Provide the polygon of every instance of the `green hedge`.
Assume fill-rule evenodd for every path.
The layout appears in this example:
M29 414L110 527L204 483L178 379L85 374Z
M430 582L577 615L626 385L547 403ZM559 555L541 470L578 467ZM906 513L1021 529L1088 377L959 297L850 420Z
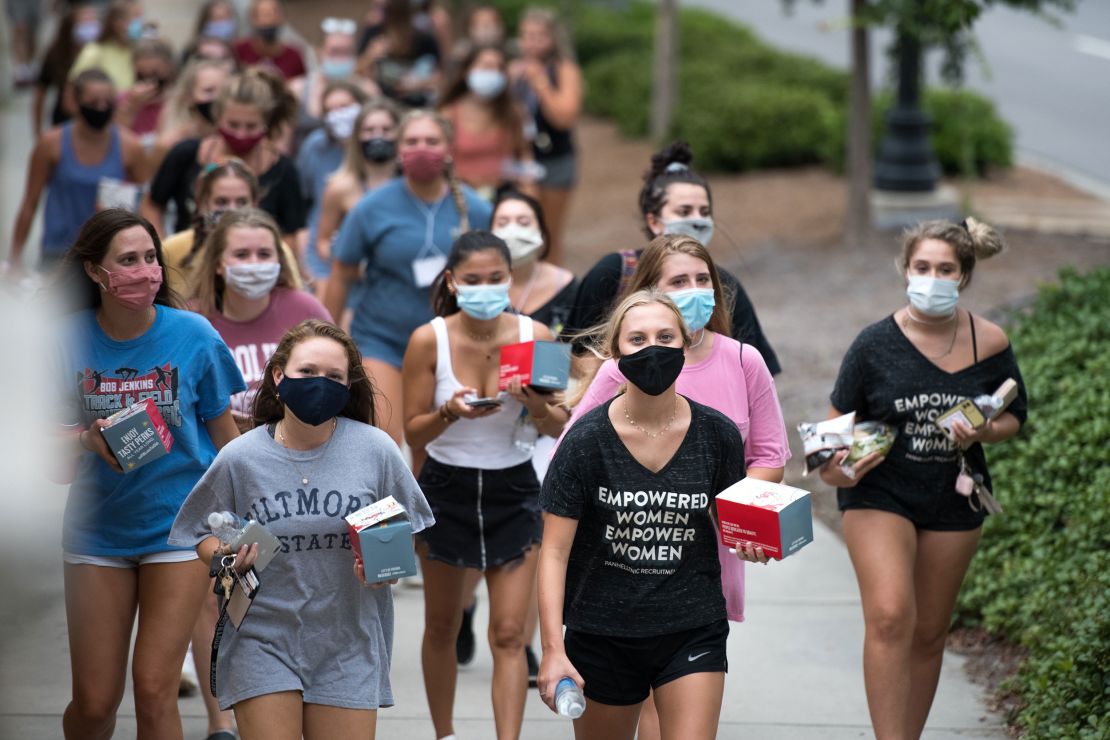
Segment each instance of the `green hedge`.
M1030 417L1019 438L989 451L997 497L1007 509L1003 515L989 518L980 548L962 590L957 615L958 624L982 626L1028 648L1028 657L1012 684L1025 703L1014 719L1033 738L1109 738L1110 724L1106 710L1110 693L1110 463L1110 281L1110 267L1082 275L1064 271L1058 284L1043 288L1032 312L1018 323L1011 336L1030 396Z
M679 14L679 99L670 135L689 139L701 169L730 171L818 163L838 168L843 166L849 75L808 56L784 52L765 44L748 28L709 11L684 7ZM617 4L577 1L573 15L575 48L586 79L586 111L614 120L624 136L641 137L648 134L655 10L654 4L633 0L617 11ZM945 173L981 173L989 166L1006 167L1012 162L1012 133L988 100L967 92L928 90L923 104L936 123L933 142ZM525 3L520 0L500 0L507 20L514 23ZM877 99L877 121L890 100L888 94Z

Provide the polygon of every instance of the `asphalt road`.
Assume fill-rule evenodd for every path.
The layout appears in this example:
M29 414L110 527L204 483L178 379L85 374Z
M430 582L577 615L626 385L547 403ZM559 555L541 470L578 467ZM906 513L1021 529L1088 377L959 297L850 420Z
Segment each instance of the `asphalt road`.
M1028 163L1059 172L1077 184L1110 195L1110 147L1107 143L1110 118L1110 3L1103 0L1081 0L1074 14L1060 15L1058 27L1035 15L1005 8L994 8L985 13L976 26L982 60L969 60L966 85L994 99L1003 117L1015 127L1019 155ZM848 67L847 0L797 0L792 15L786 15L781 0L738 2L731 0L685 0L689 5L712 9L751 26L767 41L782 48L812 55L840 67ZM874 85L881 84L888 73L883 50L891 35L881 31L872 36L872 65ZM931 65L929 83L940 84L935 64Z

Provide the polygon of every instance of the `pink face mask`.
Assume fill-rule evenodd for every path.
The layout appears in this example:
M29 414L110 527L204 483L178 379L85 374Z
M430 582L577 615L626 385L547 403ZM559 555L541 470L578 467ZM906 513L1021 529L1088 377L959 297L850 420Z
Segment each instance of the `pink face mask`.
M400 159L402 170L412 180L418 182L429 182L444 175L446 155L443 151L419 148L421 149L408 149L401 152Z
M149 307L153 304L155 297L163 282L163 270L159 264L145 264L136 267L122 268L112 271L99 266L108 276L107 287L101 282L101 287L116 298L119 302L129 309L138 311Z
M241 157L245 156L255 149L258 145L265 137L266 133L264 132L249 136L239 136L221 127L219 132L229 149L237 156Z

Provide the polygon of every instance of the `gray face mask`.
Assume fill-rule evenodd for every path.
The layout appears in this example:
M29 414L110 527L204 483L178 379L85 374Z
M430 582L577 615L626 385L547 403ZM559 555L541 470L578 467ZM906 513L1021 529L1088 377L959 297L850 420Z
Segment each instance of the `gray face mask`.
M280 275L280 264L276 262L250 263L225 265L224 272L224 278L227 286L247 298L253 300L261 298L269 294L275 286Z
M708 247L714 232L714 222L711 217L701 218L677 219L663 222L663 235L686 235L697 239L704 247Z

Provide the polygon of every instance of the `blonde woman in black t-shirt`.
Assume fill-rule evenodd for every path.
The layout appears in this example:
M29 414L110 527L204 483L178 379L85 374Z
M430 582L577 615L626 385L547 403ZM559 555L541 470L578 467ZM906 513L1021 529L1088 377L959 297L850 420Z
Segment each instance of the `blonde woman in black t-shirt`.
M857 462L850 476L840 467L847 453L841 453L820 471L824 482L837 487L846 542L859 583L865 623L864 678L873 729L878 740L918 738L924 727L938 682L948 628L961 583L977 546L985 513L975 493L969 497L956 491L962 468L991 488L983 447L1015 436L1026 417L1026 398L1017 364L1003 329L957 306L960 292L968 287L976 262L1003 250L1002 241L992 228L969 218L961 224L938 221L925 223L907 233L899 266L907 284L908 304L861 332L844 358L831 399L834 417L854 410L857 421L877 420L894 426L899 434L885 458L873 453ZM962 400L993 393L1007 377L1017 381L1020 393L1007 410L977 430L959 423L950 442L934 424L936 417Z
M564 676L576 681L587 699L585 713L573 723L578 739L633 740L643 700L653 691L663 740L707 740L716 736L727 668L726 644L729 628L721 586L713 505L715 495L742 477L743 443L737 426L721 413L676 394L675 385L691 340L679 310L662 292L634 292L617 307L607 327L604 345L629 381L626 392L584 415L563 439L543 484L544 533L539 566L540 613L543 654L538 680L542 699L554 710L556 686ZM750 549L740 557L758 559Z

